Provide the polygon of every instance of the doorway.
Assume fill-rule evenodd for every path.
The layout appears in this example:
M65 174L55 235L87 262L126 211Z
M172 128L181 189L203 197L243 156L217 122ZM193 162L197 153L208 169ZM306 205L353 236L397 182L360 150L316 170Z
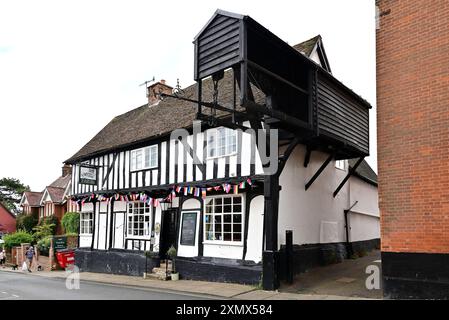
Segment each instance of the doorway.
M162 212L162 220L160 244L159 250L159 254L161 259L166 259L166 253L172 245L176 247L176 235L177 235L176 231L177 213L178 209L169 209Z

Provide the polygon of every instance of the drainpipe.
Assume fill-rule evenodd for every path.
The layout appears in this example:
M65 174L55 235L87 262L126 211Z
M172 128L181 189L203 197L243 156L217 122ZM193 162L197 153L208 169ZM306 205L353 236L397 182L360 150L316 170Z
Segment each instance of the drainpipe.
M351 210L354 206L358 204L358 201L355 201L353 205L348 209L344 210L345 227L346 235L346 248L348 255L348 257L351 257L353 254L353 249L351 244L349 240L349 232L348 215Z

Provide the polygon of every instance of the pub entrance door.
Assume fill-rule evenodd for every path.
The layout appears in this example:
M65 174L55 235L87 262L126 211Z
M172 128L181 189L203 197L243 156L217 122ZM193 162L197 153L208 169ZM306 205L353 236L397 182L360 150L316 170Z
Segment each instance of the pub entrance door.
M172 245L176 247L176 235L177 215L178 209L169 209L162 212L161 238L160 241L159 255L162 260L168 258L166 254L168 250Z

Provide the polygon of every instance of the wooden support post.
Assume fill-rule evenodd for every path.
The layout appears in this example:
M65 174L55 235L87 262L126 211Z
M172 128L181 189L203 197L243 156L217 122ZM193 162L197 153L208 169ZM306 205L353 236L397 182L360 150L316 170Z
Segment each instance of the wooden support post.
M311 153L312 153L312 149L309 147L307 147L306 152L306 153L304 161L304 167L306 167L307 168L310 161Z
M305 190L309 190L308 189L318 177L327 166L334 157L334 154L331 154L322 165L310 180L306 183L305 188Z
M278 242L278 220L279 198L279 175L277 174L265 175L264 184L264 196L265 200L264 211L265 245L265 250L263 253L263 288L266 290L274 290L279 287L278 270L279 261ZM266 142L267 146L266 150L269 150L270 125L265 125Z
M291 284L293 283L293 237L292 230L287 230L286 233L286 241L285 250L286 256L287 278L287 282Z

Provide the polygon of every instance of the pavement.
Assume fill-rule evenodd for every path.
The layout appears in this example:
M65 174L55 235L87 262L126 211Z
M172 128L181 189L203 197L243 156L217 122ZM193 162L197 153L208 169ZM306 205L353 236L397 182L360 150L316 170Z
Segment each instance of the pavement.
M367 290L365 286L366 275L365 270L367 265L380 262L380 253L376 250L365 257L354 260L346 260L342 263L324 267L315 268L308 272L298 275L292 285L282 285L278 291L265 291L252 286L236 284L187 280L169 281L164 281L153 279L144 279L140 277L84 272L80 273L80 279L81 287L95 285L109 285L128 290L145 290L161 294L150 295L145 299L176 299L181 296L185 299L233 299L256 300L338 300L381 299L381 290ZM12 270L8 268L0 268L0 293L2 289L3 274L10 273L20 274L21 277L44 278L51 280L65 281L68 274L64 271L39 271L31 273L25 273L20 270ZM89 296L94 296L95 289L90 287ZM139 293L129 294L130 297L140 297ZM121 294L118 299L122 299L126 296ZM110 296L114 296L113 289ZM103 299L99 297L92 299Z
M283 284L279 290L286 293L291 293L317 295L342 296L350 298L382 299L382 281L380 281L381 271L381 255L379 250L375 250L370 252L365 256L354 260L350 259L345 260L341 263L320 267L314 268L304 273L297 275L294 280L292 285ZM379 269L379 289L368 290L366 286L366 281L368 276L367 269L368 265Z

